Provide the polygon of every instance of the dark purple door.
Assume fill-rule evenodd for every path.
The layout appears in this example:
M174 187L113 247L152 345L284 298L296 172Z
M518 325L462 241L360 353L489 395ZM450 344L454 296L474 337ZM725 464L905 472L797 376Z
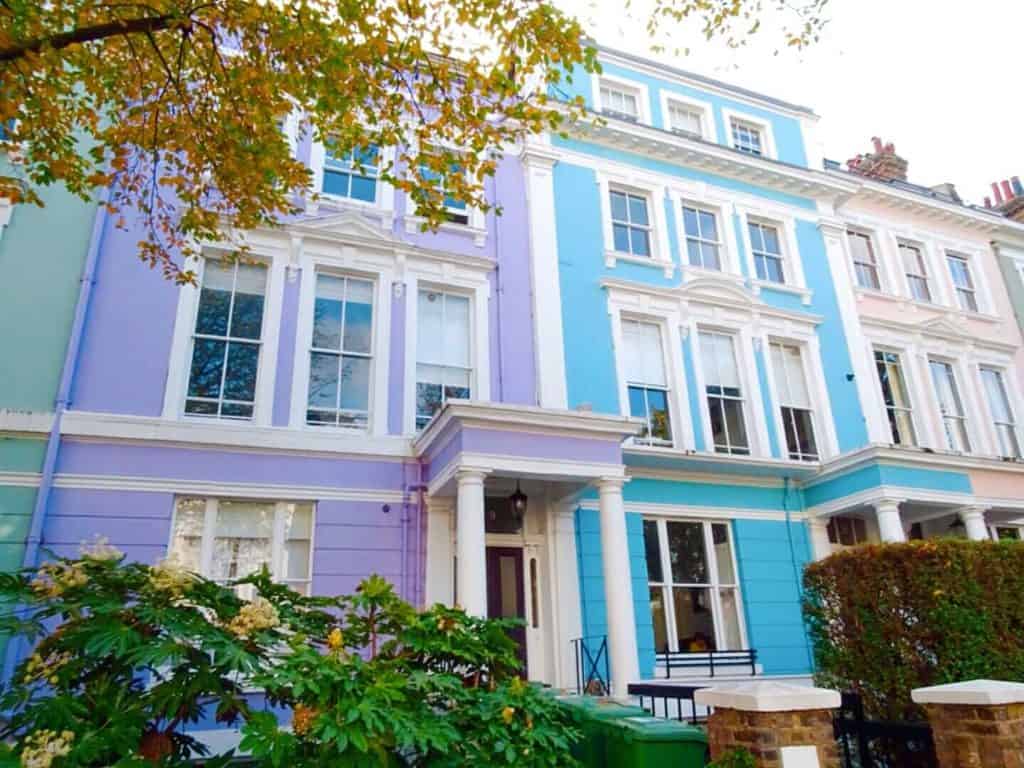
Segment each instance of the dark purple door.
M509 547L487 547L487 582L488 614L489 618L517 618L525 623L513 629L508 633L518 645L523 670L525 676L527 663L526 645L524 591L524 565L522 549Z

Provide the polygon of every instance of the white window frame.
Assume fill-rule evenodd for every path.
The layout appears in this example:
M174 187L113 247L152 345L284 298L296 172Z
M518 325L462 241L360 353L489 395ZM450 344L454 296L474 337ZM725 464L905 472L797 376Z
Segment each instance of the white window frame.
M614 269L619 261L662 269L665 278L673 277L676 266L672 258L668 239L665 206L666 191L664 185L640 176L599 172L597 181L600 200L605 252L605 266ZM651 257L638 257L615 250L611 210L610 193L614 190L647 197L651 226Z
M489 348L490 342L489 313L489 286L485 273L475 280L451 276L446 279L441 276L413 272L406 275L406 322L403 421L403 434L416 435L416 384L418 317L417 303L420 289L465 296L470 299L470 358L473 368L470 384L471 400L485 402L490 401L490 371Z
M1003 388L1013 419L1013 430L1019 450L1024 458L1024 431L1021 424L1021 415L1024 407L1018 387L1012 374L1012 363L1000 363L983 359L973 368L976 374L980 405L983 410L983 422L989 435L992 456L1002 457L1001 445L992 409L981 373L982 369L996 370L1000 375Z
M832 414L826 414L823 405L828 394L823 391L823 375L810 357L815 354L814 360L820 360L819 350L804 340L767 335L760 341L773 409L773 421L777 436L779 450L783 459L797 462L802 465L820 462L836 453L833 447L834 437L826 427L826 420ZM799 460L790 458L785 435L785 426L781 411L784 406L779 395L780 390L771 359L770 347L774 344L797 348L800 353L801 368L809 398L811 423L818 455L817 460Z
M977 439L964 386L965 379L957 360L934 354L925 354L924 361L926 366L935 412L939 438L938 443L942 449L953 453L968 454L977 453ZM962 413L958 416L947 416L943 414L941 400L935 384L932 363L948 366L952 378L952 385ZM967 442L966 446L956 447L950 445L945 423L947 418L960 421Z
M672 368L674 355L670 354L669 346L672 335L667 324L660 319L625 313L617 313L615 335L618 340L615 344L616 360L620 393L621 411L624 416L631 417L631 411L628 392L630 386L634 385L648 389L659 389L659 386L640 382L630 378L623 365L625 354L625 342L622 330L622 322L632 322L653 325L658 329L663 369L665 373L665 392L669 415L670 438L667 443L659 439L642 438L644 439L630 438L631 444L667 448L677 447L679 434L677 422L683 415L678 409L677 377Z
M677 217L679 227L680 249L680 261L686 271L692 270L708 273L726 274L734 273L731 251L726 235L728 227L732 224L731 216L727 222L720 208L715 206L683 199L679 201ZM690 263L689 256L688 243L690 236L686 230L684 208L688 208L714 216L718 239L714 244L717 249L719 265L719 269L714 269ZM703 243L711 243L712 241L705 239L702 232L698 242Z
M185 499L203 500L205 504L202 538L200 544L200 569L198 574L206 578L212 578L212 569L213 547L216 536L216 518L219 501L234 501L265 504L274 504L275 514L271 545L271 576L275 582L290 587L294 584L302 584L308 586L308 594L312 594L313 580L313 568L316 542L317 502L313 500L278 500L259 497L230 497L208 496L201 494L175 494L168 541L165 551L170 555L174 541L177 517L179 512L179 502ZM284 547L285 521L286 507L290 504L310 504L311 510L309 548L308 577L304 579L289 579L280 577L281 559Z
M890 282L885 267L881 244L881 240L876 232L859 226L849 225L845 228L844 236L852 285L855 291L873 293L891 293ZM861 285L858 280L855 260L850 238L853 235L866 238L875 260L875 270L878 286L874 287Z
M636 119L636 124L651 125L650 102L648 88L644 84L620 77L603 73L591 77L593 89L592 96L596 112L607 117L626 120L626 122L635 122L619 116L616 110L613 114L606 114L601 91L605 87L633 94L637 102L638 112Z
M464 224L450 221L442 222L438 227L439 231L444 231L473 236L474 245L481 247L486 244L487 230L486 215L480 208L467 204L465 211L468 217L468 222ZM415 203L410 196L406 195L405 229L407 234L421 234L420 226L425 219L419 212ZM468 150L456 146L448 142L437 142L433 145L460 154L467 154ZM410 154L414 156L418 149L414 151L410 149Z
M670 652L689 652L679 648L675 615L675 608L671 593L673 589L691 587L710 590L711 596L712 620L714 628L716 650L723 647L722 609L720 599L721 589L732 589L736 596L736 609L741 648L736 650L748 649L749 645L743 604L744 598L736 554L733 527L730 520L706 519L696 519L681 517L650 516L644 515L643 520L657 523L658 529L659 557L661 561L663 582L653 582L648 574L647 589L658 588L662 590L667 636ZM672 578L670 553L666 525L671 522L697 524L702 526L706 562L708 566L710 580L708 584L675 583ZM712 525L725 525L728 532L729 544L733 572L736 578L735 583L723 584L719 577L719 565L714 550Z
M803 305L809 305L811 301L811 293L807 286L796 235L796 227L795 218L788 216L780 216L773 212L765 212L737 205L737 210L741 218L741 232L750 283L756 295L763 289L767 289L791 293L800 296ZM758 278L752 244L748 226L751 222L766 226L774 227L778 231L785 283L778 283Z
M913 239L893 234L898 264L906 297L914 302L930 306L938 304L940 298L937 294L936 282L929 252L924 243ZM910 248L917 251L920 263L925 272L923 277L930 299L920 299L915 296L912 289L910 276L907 272L903 261L902 248Z
M320 254L307 254L303 262L296 333L296 343L289 423L291 427L324 433L386 435L388 430L388 385L392 302L389 287L394 279L390 270L380 269L374 271L341 267L336 260ZM374 311L371 345L371 371L368 424L365 430L349 426L315 425L308 424L306 418L310 369L310 361L316 293L316 277L318 273L334 276L365 280L373 283Z
M741 281L743 277L740 250L737 244L735 221L735 206L724 197L720 198L704 189L686 189L670 188L669 196L679 240L679 250L678 257L681 269L685 277L711 276L726 277ZM716 271L690 265L686 248L686 235L683 211L683 206L699 209L714 214L719 230L719 254L721 269Z
M723 108L722 113L726 135L722 138L725 145L746 157L757 158L778 159L777 150L771 123L769 120L730 108ZM761 136L762 150L761 155L756 155L736 149L733 142L732 129L734 121L745 124L758 130Z
M882 426L885 431L885 442L900 448L914 448L927 446L929 432L923 429L920 407L922 400L920 396L921 390L917 385L915 373L913 369L913 355L910 350L895 348L886 344L872 344L870 360L876 393L881 411ZM876 352L881 352L897 355L900 373L910 407L903 409L908 414L914 434L912 442L895 443L892 436L888 413L889 408L884 401L884 393L877 369Z
M724 327L719 325L702 323L696 326L693 338L693 360L698 399L704 435L706 452L721 457L732 457L739 460L755 457L771 457L768 437L762 397L756 374L757 369L750 332L747 328ZM709 333L730 336L741 386L740 400L748 442L748 453L716 452L713 436L706 383L707 379L700 342L700 335Z
M179 420L195 423L270 426L272 418L285 273L285 253L254 250L251 257L265 263L267 274L253 415L251 419L225 419L217 417L186 414L185 407L191 364L192 342L199 305L200 293L207 260L225 252L224 248L211 247L205 248L197 272L196 286L180 286L162 413L164 419Z
M390 229L394 220L395 206L395 191L393 186L383 181L378 175L376 181L376 198L374 202L369 202L322 192L326 156L326 147L323 141L314 140L310 151L310 165L312 173L312 189L318 196L320 200L308 200L307 205L307 213L317 214L321 204L333 209L342 209L347 208L379 214L381 228ZM378 147L378 170L390 163L394 163L396 154L394 147Z
M698 138L709 143L718 143L717 130L715 125L713 108L710 102L703 101L679 94L663 88L660 91L660 101L662 120L662 128L674 134L690 138ZM678 106L700 115L701 128L700 135L695 137L674 130L671 123L670 110L671 106Z
M970 254L955 248L945 247L943 251L945 261L946 273L951 289L952 307L960 312L968 315L983 314L987 311L987 301L982 288L980 275L982 271L979 267L978 260ZM975 305L974 309L963 307L960 302L960 290L964 290L954 280L951 265L953 259L963 261L966 266L968 276L972 285L970 291L973 297Z

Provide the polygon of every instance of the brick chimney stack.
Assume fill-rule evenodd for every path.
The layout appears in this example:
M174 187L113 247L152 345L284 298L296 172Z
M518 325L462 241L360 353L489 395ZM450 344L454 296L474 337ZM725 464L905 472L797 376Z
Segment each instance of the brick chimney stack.
M1018 176L1014 176L1007 180L991 183L993 197L985 197L985 207L999 211L1012 220L1024 223L1024 186Z
M896 154L893 143L883 143L879 137L872 137L873 152L865 154L859 154L847 161L847 167L850 172L870 178L886 181L896 180L901 181L907 181L908 161Z

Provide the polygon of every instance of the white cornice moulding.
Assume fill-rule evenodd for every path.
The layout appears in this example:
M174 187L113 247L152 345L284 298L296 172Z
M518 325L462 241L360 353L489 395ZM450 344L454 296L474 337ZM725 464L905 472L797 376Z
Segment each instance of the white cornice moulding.
M53 412L0 409L0 432L7 433L38 433L47 434L51 430L54 416Z
M744 519L783 522L788 518L784 512L774 512L748 508L695 506L686 504L676 504L630 501L627 497L623 502L625 512L639 514L646 517L701 519L726 522L732 519ZM579 502L579 507L588 510L599 510L599 500L586 499ZM801 511L790 515L789 519L796 522L802 522L806 517Z

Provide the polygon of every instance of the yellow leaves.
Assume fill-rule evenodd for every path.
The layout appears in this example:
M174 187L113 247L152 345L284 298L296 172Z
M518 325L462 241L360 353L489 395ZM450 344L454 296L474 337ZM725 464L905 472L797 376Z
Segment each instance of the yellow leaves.
M516 709L510 706L505 706L502 711L502 718L506 725L511 724L515 717Z

